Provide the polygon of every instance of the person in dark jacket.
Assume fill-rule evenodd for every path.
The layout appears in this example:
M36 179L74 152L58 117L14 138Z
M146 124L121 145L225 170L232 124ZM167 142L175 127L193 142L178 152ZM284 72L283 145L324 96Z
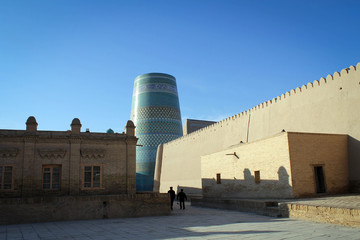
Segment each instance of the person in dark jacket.
M185 200L187 200L187 196L186 195L183 191L183 190L182 188L180 193L178 193L177 198L178 202L180 199L180 209L186 210L185 209Z
M168 192L170 196L171 211L172 209L173 211L173 203L175 199L175 195L176 196L174 189L173 191L173 187L170 187L170 190Z

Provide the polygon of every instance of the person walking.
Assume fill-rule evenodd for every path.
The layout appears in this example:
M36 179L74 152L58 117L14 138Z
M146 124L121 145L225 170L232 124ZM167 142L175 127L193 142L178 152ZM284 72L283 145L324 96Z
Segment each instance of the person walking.
M170 190L168 192L170 196L170 197L171 210L173 210L173 203L175 199L175 195L176 197L175 192L173 189L173 187L170 187Z
M177 198L178 202L180 199L180 209L186 210L185 209L185 200L187 200L187 197L183 190L182 188L180 193L178 193Z

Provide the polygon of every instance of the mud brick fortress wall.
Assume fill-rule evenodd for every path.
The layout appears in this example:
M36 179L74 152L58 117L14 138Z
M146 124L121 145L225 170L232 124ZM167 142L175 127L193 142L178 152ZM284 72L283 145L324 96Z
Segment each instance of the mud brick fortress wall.
M326 190L326 193L333 194L346 193L348 190L348 182L347 135L305 133L283 132L275 136L263 139L246 144L239 144L228 149L207 155L201 157L201 167L202 189L203 197L222 198L282 198L305 197L317 196L317 190ZM314 177L314 170L319 167L325 170L324 183L324 189L317 189L316 182Z
M212 125L160 146L162 154L158 154L157 167L161 172L156 180L160 182L160 192L166 192L170 186L177 186L188 187L188 192L193 190L194 194L201 193L202 184L201 179L201 156L207 155L227 149L242 142L246 144L279 134L283 129L287 132L300 132L334 134L348 134L348 154L350 187L352 191L360 192L360 69L360 62L356 67L352 66L330 75L292 90L256 106L251 109L230 117Z

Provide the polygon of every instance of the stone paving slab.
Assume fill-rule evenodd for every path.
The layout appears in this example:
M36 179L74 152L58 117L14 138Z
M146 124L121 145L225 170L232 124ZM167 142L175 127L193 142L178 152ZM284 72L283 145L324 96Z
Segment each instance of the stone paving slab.
M199 239L264 239L270 240L275 239L289 239L293 240L304 239L339 239L360 240L360 229L345 227L341 226L303 221L281 218L276 218L235 211L194 207L187 205L186 210L180 210L177 205L171 216L164 216L133 218L111 219L77 221L55 222L11 225L4 225L0 226L0 240L21 239L78 239L82 240L99 239Z

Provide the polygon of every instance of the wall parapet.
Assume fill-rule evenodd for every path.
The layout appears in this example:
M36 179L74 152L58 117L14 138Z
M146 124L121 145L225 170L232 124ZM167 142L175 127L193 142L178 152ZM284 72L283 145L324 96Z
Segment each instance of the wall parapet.
M51 197L8 198L0 198L0 209L2 213L0 216L0 225L5 224L30 223L35 222L60 221L79 220L113 218L140 217L149 216L170 215L170 205L169 198L167 193L144 193L142 194L96 195L88 196L73 196Z
M339 81L345 76L360 69L360 62L355 66L351 65L351 66L343 69L339 72L334 72L334 75L328 74L326 78L322 77L318 80L304 84L300 87L296 87L296 88L286 92L270 100L261 103L249 109L236 114L226 118L209 126L205 127L186 135L169 142L165 143L164 146L181 141L185 140L192 137L197 134L201 134L210 130L212 130L232 120L236 120L243 117L246 117L253 112L259 111L263 109L267 108L282 101L287 100L291 97L296 96L314 88L320 87L320 88L325 86L329 83L335 81Z

